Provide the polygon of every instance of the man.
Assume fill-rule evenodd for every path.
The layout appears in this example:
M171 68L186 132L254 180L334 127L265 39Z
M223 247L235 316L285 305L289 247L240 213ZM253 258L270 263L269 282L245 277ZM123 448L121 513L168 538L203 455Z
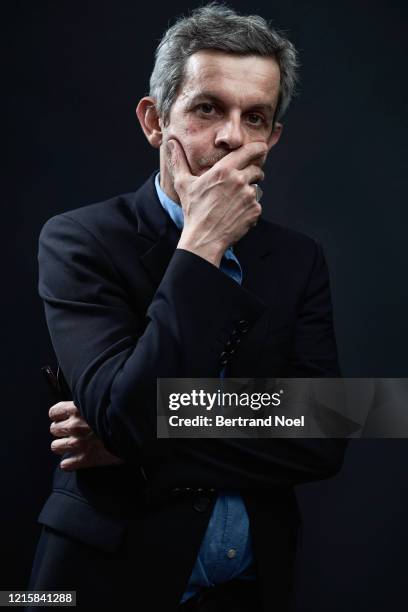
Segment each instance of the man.
M39 238L40 291L55 352L74 399L51 408L53 447L59 453L73 452L55 472L53 491L39 516L43 529L32 572L31 589L76 589L79 607L182 610L288 610L293 583L293 566L299 517L293 484L330 477L340 470L345 445L339 440L156 440L156 380L161 377L214 377L339 376L327 269L321 247L311 239L262 219L257 185L265 177L261 166L283 131L280 120L289 103L296 81L297 60L294 46L258 16L244 17L214 3L193 12L169 29L158 47L149 96L140 99L136 113L148 142L160 151L160 174L154 173L137 192L55 216L46 223Z

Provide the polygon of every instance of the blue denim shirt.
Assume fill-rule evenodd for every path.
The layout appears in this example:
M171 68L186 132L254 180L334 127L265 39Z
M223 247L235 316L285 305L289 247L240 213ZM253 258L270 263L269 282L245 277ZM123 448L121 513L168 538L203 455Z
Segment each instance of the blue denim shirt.
M204 587L208 587L234 579L255 579L252 548L249 526L249 519L243 498L236 491L228 490L221 490L218 496L196 559L186 590L179 603L183 603L198 592ZM155 184L158 197L163 207L180 230L184 227L184 217L182 207L170 199L160 186L160 172L155 176ZM219 268L240 284L242 283L242 270L231 246L225 251ZM224 378L225 368L221 371L220 376Z

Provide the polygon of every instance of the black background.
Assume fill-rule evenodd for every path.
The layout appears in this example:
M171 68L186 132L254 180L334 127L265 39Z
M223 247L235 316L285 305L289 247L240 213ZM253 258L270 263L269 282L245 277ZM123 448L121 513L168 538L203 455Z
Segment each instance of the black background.
M4 71L2 77L4 152L2 224L3 267L2 326L1 513L1 589L25 589L39 528L35 520L50 488L51 474L57 460L50 452L47 414L51 401L39 372L41 364L55 364L37 290L37 238L43 222L54 214L128 191L134 191L158 165L157 151L149 148L133 113L138 100L147 93L155 46L174 17L197 5L176 1L165 7L152 2L142 8L134 1L61 1L12 2L2 5ZM323 243L331 272L336 328L343 374L349 376L408 377L406 351L408 334L407 315L408 296L406 243L407 224L404 113L406 109L406 3L395 1L286 1L230 2L231 7L245 13L259 13L286 31L299 50L302 65L300 91L284 119L284 134L268 159L263 201L266 217L308 233ZM297 488L305 525L298 566L299 581L297 611L327 612L405 610L408 497L407 483L408 449L406 440L356 440L351 443L342 472L334 479Z

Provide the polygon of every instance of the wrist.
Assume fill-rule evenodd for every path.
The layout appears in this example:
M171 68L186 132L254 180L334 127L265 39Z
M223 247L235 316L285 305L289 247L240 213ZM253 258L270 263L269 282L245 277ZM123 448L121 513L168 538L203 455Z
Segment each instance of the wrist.
M219 268L224 251L225 252L226 248L214 242L206 242L185 236L182 233L177 248L183 249L191 252L201 257Z

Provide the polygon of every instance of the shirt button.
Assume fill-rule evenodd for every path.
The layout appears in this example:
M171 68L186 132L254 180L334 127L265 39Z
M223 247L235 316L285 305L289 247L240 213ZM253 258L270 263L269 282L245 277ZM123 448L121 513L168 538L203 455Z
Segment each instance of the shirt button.
M235 558L235 557L237 553L236 549L232 548L227 551L227 557L231 559Z

